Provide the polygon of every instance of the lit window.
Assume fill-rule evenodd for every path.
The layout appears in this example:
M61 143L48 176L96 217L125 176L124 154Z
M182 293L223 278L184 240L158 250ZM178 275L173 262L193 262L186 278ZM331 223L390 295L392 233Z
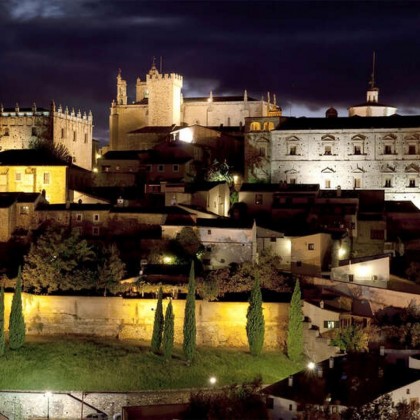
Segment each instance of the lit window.
M21 206L20 209L20 213L21 215L25 215L29 214L29 206Z
M110 170L110 166L108 165L103 165L102 167L102 171L105 172L109 172Z
M252 122L250 126L250 130L253 131L259 131L261 130L261 126L259 122Z
M20 182L22 179L22 173L18 172L16 172L15 175L15 180L16 182Z
M50 184L50 173L46 172L43 175L43 183L46 184Z
M354 181L354 188L361 188L361 179L359 178L355 178Z
M327 179L326 181L325 179L325 188L331 188L331 181Z
M261 194L255 194L255 204L260 205L264 204L263 203L263 195Z

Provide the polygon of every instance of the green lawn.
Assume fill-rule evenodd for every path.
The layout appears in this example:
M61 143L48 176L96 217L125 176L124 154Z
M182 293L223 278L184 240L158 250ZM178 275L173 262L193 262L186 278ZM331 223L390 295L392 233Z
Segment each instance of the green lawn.
M245 350L236 350L199 348L195 361L191 366L187 366L182 357L180 349L176 347L173 359L168 363L164 363L161 357L150 353L148 346L140 343L90 338L62 337L38 340L30 339L21 350L13 351L8 350L4 356L0 358L0 386L1 390L108 391L126 391L204 387L208 386L208 377L216 376L218 386L240 383L254 379L257 375L261 375L264 383L268 384L279 380L298 370L299 366L292 363L280 352L267 352L259 357L253 357Z

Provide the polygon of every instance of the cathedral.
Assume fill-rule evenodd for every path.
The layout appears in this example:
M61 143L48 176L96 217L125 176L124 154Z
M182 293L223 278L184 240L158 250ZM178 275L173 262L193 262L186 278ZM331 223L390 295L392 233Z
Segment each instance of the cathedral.
M332 108L327 110L325 118L311 118L277 117L274 130L265 129L266 118L247 118L245 141L245 180L250 181L296 184L319 184L321 189L357 189L384 190L386 200L410 200L420 208L420 116L401 116L396 113L397 108L379 103L379 89L374 85L373 75L365 102L348 108L349 117L338 117L336 110Z
M109 121L110 133L110 150L139 150L147 148L151 145L144 143L145 133L162 129L198 125L209 127L239 127L243 126L247 117L263 117L271 115L280 115L281 110L276 104L275 95L272 102L269 93L267 100L258 100L248 97L246 90L242 96L213 96L212 92L206 97L184 97L182 93L183 77L177 74L161 74L154 63L144 80L137 78L135 89L135 100L129 101L127 94L127 83L122 77L120 70L117 77L117 97L111 104Z

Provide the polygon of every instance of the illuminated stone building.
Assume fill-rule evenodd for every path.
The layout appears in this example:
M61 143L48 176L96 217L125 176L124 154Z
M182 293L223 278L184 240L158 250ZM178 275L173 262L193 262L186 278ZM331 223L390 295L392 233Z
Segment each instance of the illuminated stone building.
M64 145L72 158L72 161L80 167L88 170L92 169L92 147L93 118L91 113L70 111L67 107L63 110L61 105L57 108L53 102L50 109L38 108L35 104L30 108L21 108L18 104L13 108L5 108L0 104L0 150L3 151L13 149L28 149L34 140L41 139L51 140L55 145Z
M278 117L276 127L270 130L268 126L264 129L263 123L269 120L266 118L248 118L246 126L245 156L246 178L274 183L303 184L319 184L321 189L384 189L386 200L411 200L420 208L420 116L402 116L395 114L396 108L378 103L378 89L372 86L367 92L367 102L349 108L349 117L338 117L336 111L330 107L326 114L326 118L312 118Z
M238 127L244 124L246 117L256 116L256 117L279 114L280 110L274 97L272 103L268 94L267 100L256 100L249 97L246 91L240 96L213 96L212 92L206 97L184 98L182 94L183 76L176 74L161 74L153 63L145 80L137 79L135 90L136 94L134 101L130 102L127 93L127 82L122 79L121 70L117 77L117 97L112 103L110 111L110 150L138 150L150 147L150 145L143 147L144 135L144 127L158 128L165 127L169 129L181 126L196 124L209 127L232 126ZM146 131L150 132L150 128Z

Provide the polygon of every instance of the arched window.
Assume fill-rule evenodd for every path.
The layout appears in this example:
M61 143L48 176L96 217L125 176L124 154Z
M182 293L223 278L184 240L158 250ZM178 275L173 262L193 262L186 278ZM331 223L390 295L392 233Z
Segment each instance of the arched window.
M259 122L253 121L252 123L251 121L250 130L253 131L260 131L261 129L261 124Z
M265 131L269 131L274 130L274 124L275 123L271 122L266 121L265 123L264 121L264 126L263 126Z

